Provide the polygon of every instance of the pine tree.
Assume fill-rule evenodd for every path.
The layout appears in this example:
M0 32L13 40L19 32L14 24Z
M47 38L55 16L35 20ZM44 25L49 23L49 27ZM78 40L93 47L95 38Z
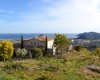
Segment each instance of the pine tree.
M23 36L21 36L21 49L24 48L23 43Z
M57 50L61 52L61 54L63 49L68 47L69 43L69 39L67 38L65 34L55 34L55 39L54 43L56 46Z

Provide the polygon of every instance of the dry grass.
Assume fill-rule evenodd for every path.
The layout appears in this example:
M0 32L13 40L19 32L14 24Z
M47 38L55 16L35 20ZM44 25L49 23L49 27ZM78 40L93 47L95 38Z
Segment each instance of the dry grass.
M0 74L0 80L99 80L100 78L100 73L97 73L90 70L84 67L86 65L95 65L100 66L100 58L97 57L91 54L87 54L83 52L84 53L72 52L68 52L70 53L66 53L62 55L57 56L53 58L44 58L40 60L35 60L37 59L31 60L33 59L22 60L8 61L4 62L0 62L0 72L4 73L2 74ZM4 79L1 78L3 77Z

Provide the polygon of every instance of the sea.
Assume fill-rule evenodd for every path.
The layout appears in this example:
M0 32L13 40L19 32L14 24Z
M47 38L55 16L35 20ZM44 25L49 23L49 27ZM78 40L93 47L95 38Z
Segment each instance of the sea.
M3 33L1 34L0 35L0 40L20 40L21 39L21 35L22 35L24 39L31 38L35 37L40 35L49 36L53 38L55 38L55 36L52 32L51 34L49 33L42 34L40 33L17 33L19 34L13 33ZM77 34L64 34L69 38L77 38Z

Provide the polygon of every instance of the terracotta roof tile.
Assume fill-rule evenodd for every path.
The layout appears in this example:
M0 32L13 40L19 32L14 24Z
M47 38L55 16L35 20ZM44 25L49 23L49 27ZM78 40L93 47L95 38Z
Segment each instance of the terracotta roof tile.
M36 39L40 41L46 41L46 36L40 36L36 37L23 40L26 41L33 39ZM47 40L50 41L50 40L54 40L54 38L52 38L48 36L47 35Z

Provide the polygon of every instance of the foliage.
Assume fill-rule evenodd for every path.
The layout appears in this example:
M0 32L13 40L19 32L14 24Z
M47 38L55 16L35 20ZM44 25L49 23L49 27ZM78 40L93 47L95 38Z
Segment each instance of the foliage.
M86 48L81 48L80 51L80 53L89 54L90 54L90 51Z
M55 39L54 43L55 43L58 50L60 50L67 47L69 42L69 39L65 37L67 36L63 34L55 34Z
M90 51L88 49L81 46L74 46L74 50L79 52L82 53L86 54L90 54Z
M41 36L43 36L43 34L38 35Z
M10 58L14 55L13 54L14 49L12 43L9 41L1 41L0 44L0 55L3 59L5 62L5 59Z
M21 49L24 48L23 43L23 36L21 36Z
M18 70L16 69L20 70L24 68L23 67L21 63L16 63L10 62L12 63L6 63L6 65L5 65L4 69L9 70L13 69Z
M27 50L26 49L22 49L18 48L16 52L17 57L22 58L24 58L27 53Z
M25 58L28 59L32 59L32 55L30 51L29 50Z
M16 60L12 62L8 61L4 62L0 62L0 80L100 80L100 73L93 71L90 70L85 67L87 65L95 65L100 66L100 59L96 57L98 56L94 56L91 54L85 54L83 51L81 55L80 52L75 53L73 50L73 52L69 52L65 54L64 54L60 56L64 56L64 60L63 57L59 59L57 58L45 58L43 57L42 59L38 60L34 59L20 60L21 61ZM65 59L66 57L66 61Z
M32 56L33 58L37 58L38 59L42 57L43 55L43 53L41 49L34 47L31 49Z
M82 46L74 46L74 50L79 51L81 50Z
M93 54L99 56L100 58L100 48L96 48L93 52Z
M48 47L47 49L48 44L47 41L47 35L46 38L45 45L45 49L43 55L43 56L47 56L46 55L48 51Z

